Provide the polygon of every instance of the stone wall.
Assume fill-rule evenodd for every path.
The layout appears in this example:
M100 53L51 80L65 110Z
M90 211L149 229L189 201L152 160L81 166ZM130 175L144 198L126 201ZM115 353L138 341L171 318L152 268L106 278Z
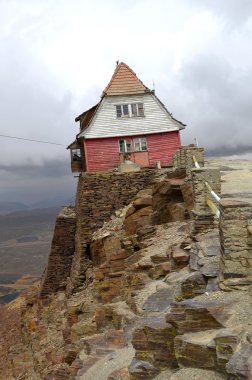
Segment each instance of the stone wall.
M195 168L191 169L191 174L193 186L193 191L194 211L199 214L205 214L209 212L209 207L207 204L207 200L210 196L209 191L204 183L207 182L215 193L220 196L221 190L221 184L220 169L215 169L204 167L206 168ZM211 198L212 201L215 202L214 199Z
M123 207L131 202L140 189L144 189L153 179L158 171L151 169L147 169L136 172L126 173L107 172L97 173L86 173L80 176L78 185L76 203L76 218L75 253L72 265L70 278L68 282L67 290L68 294L83 286L85 279L85 274L90 265L90 246L92 234L103 225L104 222L110 219L111 215L117 210Z
M173 167L176 169L185 169L186 173L186 177L191 180L191 169L195 167L193 159L194 155L196 159L200 166L204 166L204 148L200 148L193 145L188 145L190 146L184 146L177 150L173 156Z
M75 211L72 207L64 207L61 211L56 220L50 255L49 254L48 264L42 278L41 282L40 295L42 298L48 295L66 287L66 280L70 273L72 259L74 252L74 244L76 224Z
M220 286L223 288L246 288L252 284L252 236L249 232L248 227L252 225L252 204L247 203L230 199L223 199L220 203L220 209L221 213L220 222L221 259L220 266Z
M221 192L221 184L220 169L204 168L195 168L191 169L191 174L193 189L193 199L194 207L192 212L194 220L194 233L196 233L207 230L213 228L214 224L214 214L206 202L209 197L213 203L216 203L211 196L207 187L206 186L206 182L208 183L214 192L219 196Z

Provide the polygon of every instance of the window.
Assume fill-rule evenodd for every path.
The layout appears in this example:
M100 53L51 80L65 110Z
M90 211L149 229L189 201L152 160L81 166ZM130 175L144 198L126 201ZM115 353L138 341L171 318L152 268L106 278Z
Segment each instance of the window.
M128 104L125 104L121 105L116 105L116 113L118 118L121 117L129 117L129 106Z
M82 157L81 150L76 148L77 149L71 149L72 159L74 161L81 161L82 159Z
M116 105L116 112L117 118L126 117L143 117L144 115L144 110L143 103L131 103L133 104L128 104Z
M133 141L134 147L134 151L147 151L147 143L146 138L134 138Z
M130 139L127 139L123 140L119 140L119 149L120 153L125 153L132 152L133 148L132 150L132 140Z
M132 116L136 117L137 115L137 104L131 104L131 108Z
M129 139L119 140L119 152L122 153L126 153L134 151L136 152L141 151L147 151L147 142L146 138L134 138L133 140Z
M136 116L144 116L144 112L143 103L138 103L137 105L138 111L138 115Z

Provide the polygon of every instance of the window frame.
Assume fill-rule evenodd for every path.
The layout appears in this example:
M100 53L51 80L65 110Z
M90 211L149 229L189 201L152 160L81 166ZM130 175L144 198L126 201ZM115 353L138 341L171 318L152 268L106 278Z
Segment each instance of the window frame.
M147 138L145 137L135 137L137 138L131 137L133 138L122 138L118 140L119 152L121 154L129 153L148 152ZM129 141L130 139L131 143L131 150L127 150L127 139ZM124 151L121 151L121 144L122 140L124 144ZM137 141L139 144L139 150L136 150L135 148ZM147 147L145 148L147 149L142 149L143 146ZM143 140L145 141L142 141Z
M131 108L130 106L131 110L131 117L143 117L145 116L144 111L144 103L140 102L135 102L137 103L132 103L130 104ZM132 110L132 106L136 106L136 107L137 114L135 114L137 115L133 114ZM142 105L141 110L142 108L142 114L140 114L139 110L139 106Z
M138 138L133 138L133 144L134 152L144 152L148 151L147 140L147 138L145 137L136 137ZM137 150L135 149L136 143L139 143L139 148L141 149ZM143 145L145 145L146 149L143 149ZM144 139L144 143L143 141Z
M130 153L134 152L133 147L133 140L131 138L125 139L119 139L118 141L119 149L119 153L125 154L123 153ZM122 142L123 140L124 147L124 151L121 151L121 146L120 142ZM130 147L132 147L128 151L127 144L128 146L127 141L130 141Z
M127 103L115 104L115 111L117 119L130 118L146 117L145 116L144 102L136 102L134 103ZM129 113L125 113L124 107L127 107L127 112ZM136 111L136 113L134 112L133 114L133 107L135 107ZM141 112L141 114L139 110L143 110Z
M116 112L116 116L118 119L125 118L129 118L130 116L130 108L128 103L123 103L121 104L116 104L115 107ZM125 114L124 111L124 107L125 107L127 106L128 113ZM119 116L117 111L119 108L120 106L120 109L121 115Z
M71 151L71 155L72 161L77 162L83 161L82 160L82 152L81 148L72 148L70 149Z

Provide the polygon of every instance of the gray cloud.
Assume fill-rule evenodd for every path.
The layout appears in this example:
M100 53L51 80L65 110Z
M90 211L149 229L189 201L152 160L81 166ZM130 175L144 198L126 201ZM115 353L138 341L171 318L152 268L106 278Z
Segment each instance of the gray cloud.
M1 165L0 163L0 171L4 172L8 175L13 175L19 178L25 179L29 178L33 178L35 180L38 178L48 178L46 177L58 178L71 175L71 172L69 160L48 160L39 165L24 164L16 165L7 165L9 164Z
M218 17L223 19L227 26L235 29L241 26L251 17L252 13L252 2L249 0L241 0L243 1L237 0L203 0L205 1L198 0L191 2L190 0L186 0L188 4L196 10L203 9L211 11Z
M224 59L208 54L210 55L198 56L186 64L181 71L177 82L173 89L174 97L172 103L175 115L189 125L183 134L185 143L192 142L193 137L197 137L200 145L205 147L210 152L218 154L222 152L228 154L231 152L246 152L251 148L247 141L252 141L252 130L251 126L252 114L251 100L252 96L252 88L247 84L252 82L252 71L242 71L234 68Z
M0 199L6 201L16 201L23 202L29 205L40 200L50 201L52 199L69 199L75 197L76 185L76 178L74 178L70 170L70 165L66 160L58 161L49 161L49 160L40 165L29 165L23 164L15 166L11 165L0 165Z
M182 134L183 143L192 143L195 136L209 154L220 155L239 154L250 152L252 109L251 104L252 56L250 56L252 20L252 0L182 0L178 2L171 0L157 0L154 7L152 0L116 0L85 2L80 0L55 2L50 0L13 2L0 0L0 50L1 54L0 71L0 134L10 135L49 141L68 145L78 132L78 125L73 121L76 116L97 102L114 69L115 59L125 60L148 87L155 80L157 94L174 116L187 124L187 128ZM73 192L75 181L70 173L69 152L63 147L10 140L0 137L0 199L28 201L42 198L46 195Z

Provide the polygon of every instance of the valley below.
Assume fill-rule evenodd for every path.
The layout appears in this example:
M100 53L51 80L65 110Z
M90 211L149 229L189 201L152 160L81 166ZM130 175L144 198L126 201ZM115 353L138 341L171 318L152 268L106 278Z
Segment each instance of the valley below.
M18 211L5 215L0 215L0 303L4 304L16 298L19 293L40 278L46 265L50 249L55 220L60 208L56 208L39 209Z

